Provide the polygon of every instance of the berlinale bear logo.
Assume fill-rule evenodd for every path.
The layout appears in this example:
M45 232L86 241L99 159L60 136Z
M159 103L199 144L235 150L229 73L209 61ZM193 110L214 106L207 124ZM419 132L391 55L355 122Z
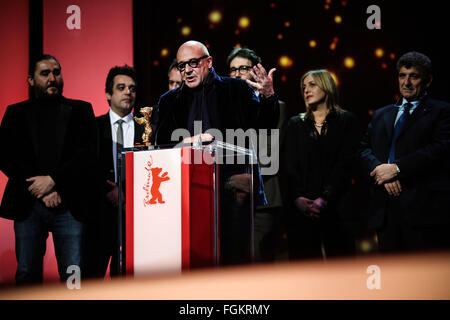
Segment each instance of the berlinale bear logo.
M150 155L150 159L147 163L147 166L144 168L148 171L147 178L147 182L143 188L146 192L146 196L144 200L144 206L160 203L161 204L166 203L163 200L161 192L159 190L162 182L170 180L170 177L168 176L168 172L164 172L161 176L160 173L162 172L162 168L156 167L152 167L153 161L152 157ZM151 181L151 187L149 186Z

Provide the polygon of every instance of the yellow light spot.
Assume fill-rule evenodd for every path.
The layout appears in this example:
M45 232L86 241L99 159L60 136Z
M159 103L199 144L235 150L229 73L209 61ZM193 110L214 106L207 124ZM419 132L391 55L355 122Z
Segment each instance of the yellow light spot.
M181 33L184 36L189 36L191 33L191 28L188 26L184 26L183 28L182 26Z
M371 251L372 247L371 243L369 241L365 240L360 243L360 247L363 252L367 252L366 253Z
M384 55L384 50L381 48L377 48L375 51L375 56L378 58L382 58Z
M163 48L160 53L162 57L164 57L168 56L169 52L170 51L166 48Z
M336 15L334 18L335 23L339 24L342 23L342 17L340 15Z
M286 21L284 24L285 27L288 28L292 25L291 24L290 21Z
M354 59L350 57L346 57L344 60L344 66L349 69L353 68L355 66L355 62Z
M287 56L281 56L279 59L279 65L284 68L288 68L292 66L293 64L293 60Z
M209 15L209 19L211 23L217 24L217 23L221 22L222 18L222 15L220 11L212 11Z
M317 42L314 40L310 40L309 42L309 46L312 48L316 47L317 46Z
M249 18L244 16L239 19L238 24L240 28L244 29L248 28L250 24L250 20Z
M283 35L282 34L278 34L277 37L277 39L282 40L283 39Z

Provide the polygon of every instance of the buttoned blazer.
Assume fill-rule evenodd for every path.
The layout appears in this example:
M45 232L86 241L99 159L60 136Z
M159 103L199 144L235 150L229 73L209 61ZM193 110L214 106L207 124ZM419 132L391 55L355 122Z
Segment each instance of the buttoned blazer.
M402 221L410 225L422 225L446 223L450 223L450 167L450 105L444 102L425 97L406 121L397 139L395 161L400 170L398 177L402 186L402 191L399 197L389 196L383 186L376 186L372 181L370 191L369 218L369 226L374 228L381 227L385 218L386 208L390 201L397 201L401 212L398 213ZM362 142L361 157L364 170L364 176L370 179L369 174L377 166L388 161L390 147L394 129L394 124L398 111L398 107L394 105L389 105L375 111Z

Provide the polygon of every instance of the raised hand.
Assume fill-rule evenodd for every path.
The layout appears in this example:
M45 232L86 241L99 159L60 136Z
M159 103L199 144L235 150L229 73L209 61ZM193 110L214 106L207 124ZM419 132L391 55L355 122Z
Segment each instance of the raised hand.
M245 81L249 84L257 90L258 90L260 94L267 98L274 94L273 83L273 74L277 69L273 68L267 73L265 69L261 64L257 64L251 69L250 73L252 77L255 81L247 80Z

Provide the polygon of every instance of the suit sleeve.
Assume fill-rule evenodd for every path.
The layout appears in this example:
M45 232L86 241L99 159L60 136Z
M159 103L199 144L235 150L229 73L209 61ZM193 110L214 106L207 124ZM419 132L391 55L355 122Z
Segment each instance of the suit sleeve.
M20 145L17 141L24 139L23 132L23 126L19 123L20 119L17 106L9 106L6 110L1 123L0 130L0 145L4 153L18 153L17 148L26 148L31 146ZM21 180L23 181L31 175L25 167L23 161L17 161L17 157L4 155L0 157L0 169L8 178L13 179Z
M419 174L426 174L432 168L438 168L442 165L443 161L449 161L450 149L450 108L447 104L440 113L435 124L430 124L434 128L431 140L429 144L413 152L403 156L396 160L396 163L400 169L399 179L403 179L413 177Z
M374 129L374 125L378 117L374 114L373 118L369 124L366 132L361 141L360 146L360 151L359 151L362 164L363 172L363 177L369 178L370 173L376 167L382 163L375 155L372 148L373 148L372 143L375 134Z
M268 98L263 97L261 96L257 97L254 92L254 91L250 85L243 81L239 81L243 87L242 89L245 100L245 104L248 108L246 118L250 120L248 123L248 128L261 129L267 129L276 128L279 118L279 104L277 95L275 94Z
M93 177L97 162L98 139L96 121L91 104L84 103L73 106L73 115L69 124L71 132L65 142L70 145L70 151L67 151L67 146L65 146L66 152L70 152L70 156L66 157L60 165L49 173L55 182L55 186L56 190L60 191L62 196L73 190L86 184Z

